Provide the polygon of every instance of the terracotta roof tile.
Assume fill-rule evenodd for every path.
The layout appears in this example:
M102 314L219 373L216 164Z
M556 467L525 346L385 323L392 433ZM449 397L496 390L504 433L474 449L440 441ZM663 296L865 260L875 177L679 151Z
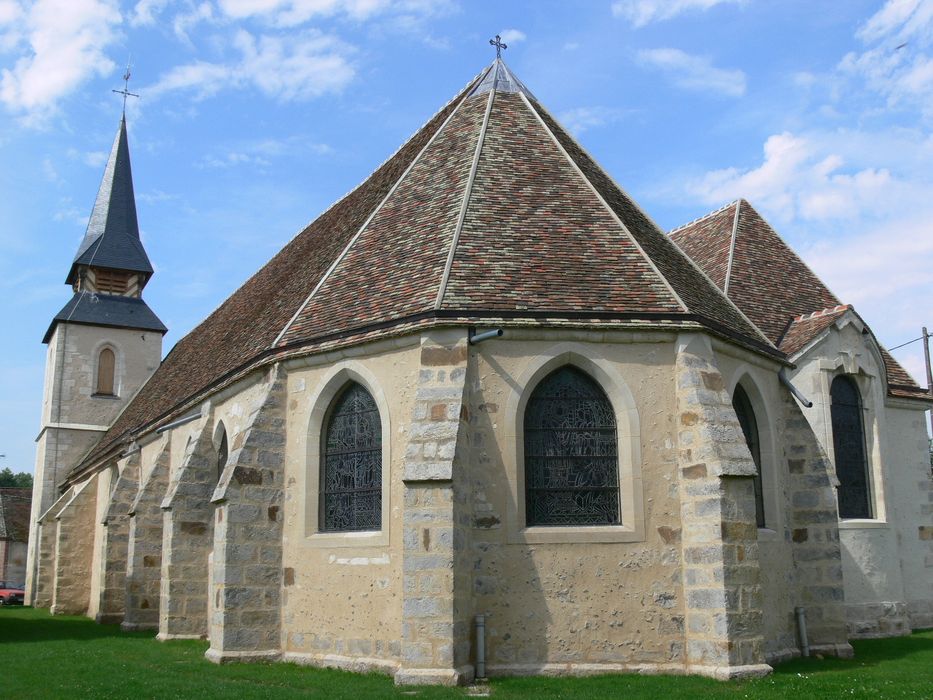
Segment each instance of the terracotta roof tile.
M780 349L791 356L801 350L812 340L818 336L851 308L847 305L840 305L831 308L797 317L789 325L780 340L779 345Z

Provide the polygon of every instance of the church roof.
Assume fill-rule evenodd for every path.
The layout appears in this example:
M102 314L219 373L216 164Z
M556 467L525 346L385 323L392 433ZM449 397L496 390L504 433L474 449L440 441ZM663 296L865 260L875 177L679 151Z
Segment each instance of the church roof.
M79 266L93 266L144 273L146 277L152 274L153 269L140 239L134 193L125 118L122 118L115 138L85 235L74 258L66 283L74 283Z
M498 58L365 181L315 220L177 345L85 461L95 461L122 438L177 414L199 394L268 359L406 331L423 326L499 322L529 325L574 324L628 324L703 327L778 358L784 357L631 200L552 117Z
M167 332L166 327L142 299L108 294L98 294L82 291L75 293L73 297L53 319L43 339L43 343L48 343L57 323L62 322L154 331L163 334Z
M670 236L706 273L782 352L791 357L806 347L852 307L843 304L747 201L741 199L672 231ZM887 375L889 395L928 399L927 394L879 343Z

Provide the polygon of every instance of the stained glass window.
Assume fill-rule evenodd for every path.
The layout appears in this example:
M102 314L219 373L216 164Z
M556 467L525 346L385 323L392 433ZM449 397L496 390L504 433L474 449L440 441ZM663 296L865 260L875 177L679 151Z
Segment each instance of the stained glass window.
M860 395L857 387L850 377L840 374L833 381L831 387L831 413L836 474L839 482L838 491L838 505L840 518L872 518L872 514Z
M760 439L756 418L750 401L747 394L741 385L736 385L732 403L743 433L746 442L756 468L756 474L754 478L754 491L756 511L756 521L759 528L765 527L765 519L761 468Z
M605 393L593 379L574 366L565 366L550 374L538 384L528 401L524 417L524 451L526 522L528 526L616 525L620 520L616 421L612 407Z
M354 382L345 387L331 405L325 424L322 449L322 469L320 495L320 526L322 532L377 530L381 529L382 481L382 432L380 415L374 400L365 388Z
M228 443L226 431L223 425L221 423L221 432L217 454L216 470L217 476L217 481L219 482L221 478L228 459Z

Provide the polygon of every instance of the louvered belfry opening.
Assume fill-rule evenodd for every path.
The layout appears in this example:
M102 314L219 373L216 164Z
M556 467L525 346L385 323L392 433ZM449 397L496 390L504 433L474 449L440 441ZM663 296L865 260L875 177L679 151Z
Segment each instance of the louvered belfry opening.
M572 366L564 366L544 378L534 390L525 409L524 430L524 449L526 526L616 525L620 520L616 421L611 403L599 385L584 372Z
M857 386L851 378L845 375L839 375L833 379L831 387L831 414L836 475L839 481L838 492L838 506L840 518L873 518L872 512L861 399Z

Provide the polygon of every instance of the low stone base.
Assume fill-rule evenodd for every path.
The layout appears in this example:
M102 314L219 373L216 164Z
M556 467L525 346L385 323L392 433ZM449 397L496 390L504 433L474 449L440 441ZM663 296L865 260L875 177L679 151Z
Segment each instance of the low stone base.
M909 623L913 630L933 628L933 600L927 600L925 601L909 601L907 606Z
M281 660L283 654L278 650L252 651L222 651L211 648L205 652L205 658L210 661L217 664L257 662L268 662Z
M768 664L752 664L748 665L728 666L689 666L686 670L689 675L700 675L724 681L729 680L760 678L769 675L773 672L773 668Z
M451 686L464 685L472 681L472 673L468 676L462 671L458 669L436 669L430 668L420 669L402 668L397 670L394 676L395 685L401 686L418 685L434 685Z
M158 622L146 623L136 623L122 622L120 626L121 631L128 632L141 631L158 630Z
M65 605L52 605L50 609L50 615L60 615L77 616L86 615L88 611L86 607L82 608Z
M911 625L908 614L908 606L902 602L877 602L879 603L851 604L846 606L847 631L850 638L857 639L881 638L910 635Z
M618 673L630 673L642 675L686 675L687 671L682 663L653 664L633 663L545 663L541 664L510 664L506 665L488 664L486 668L488 677L502 676L538 676L555 677L600 675Z
M333 654L314 654L294 652L284 652L281 661L295 663L299 665L323 668L333 668L360 673L381 673L394 676L399 668L399 663L392 660L367 657L355 657Z
M836 644L814 645L810 645L810 656L822 655L823 656L833 656L846 659L854 658L855 655L853 647L847 643L842 644Z
M205 640L207 635L189 634L191 635L164 633L161 632L155 636L158 641L183 640Z
M801 656L801 651L799 648L793 647L765 653L765 660L768 665L774 666Z
M98 613L95 617L95 622L99 624L122 624L124 617L123 613Z

